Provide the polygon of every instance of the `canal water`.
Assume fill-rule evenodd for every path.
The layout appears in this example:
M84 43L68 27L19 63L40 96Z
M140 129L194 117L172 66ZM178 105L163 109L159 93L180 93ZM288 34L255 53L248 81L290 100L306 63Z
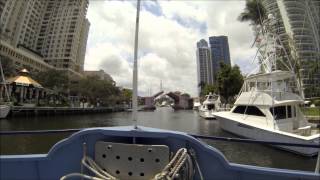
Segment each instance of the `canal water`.
M311 158L304 157L280 150L267 146L251 144L229 142L215 141L205 141L205 142L221 151L230 162L268 167L291 169L314 171L316 162L316 157ZM83 115L61 116L21 117L17 117L0 120L0 131L17 130L39 130L77 128L119 126L127 126L132 124L130 112L120 112L116 113L96 114ZM139 125L144 126L164 129L181 131L201 135L207 135L229 137L235 137L235 136L220 129L218 120L206 120L199 117L196 111L188 110L174 111L168 107L159 108L153 112L138 112L138 119ZM56 142L70 135L70 133L65 133L61 134L35 135L0 136L0 152L2 155L7 154L20 154L43 153L47 153Z

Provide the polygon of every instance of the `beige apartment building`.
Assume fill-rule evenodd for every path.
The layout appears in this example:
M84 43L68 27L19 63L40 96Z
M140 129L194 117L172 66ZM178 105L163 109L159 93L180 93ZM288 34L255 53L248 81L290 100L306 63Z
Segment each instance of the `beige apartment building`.
M82 76L86 46L90 23L86 18L89 0L63 0L59 1L55 0L1 0L0 6L1 14L0 25L1 35L0 54L4 56L8 56L6 49L10 49L11 54L10 58L14 61L16 65L29 66L35 70L42 71L46 69L41 66L33 65L42 62L47 65L47 68L52 68L67 71L69 75ZM31 54L28 61L24 61L20 56L23 50L23 55Z

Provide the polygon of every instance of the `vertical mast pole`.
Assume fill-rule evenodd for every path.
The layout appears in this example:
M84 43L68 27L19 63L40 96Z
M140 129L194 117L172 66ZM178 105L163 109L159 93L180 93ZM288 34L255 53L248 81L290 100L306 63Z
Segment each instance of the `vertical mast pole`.
M137 117L138 99L138 67L137 62L138 52L138 43L139 25L140 6L140 0L137 0L137 9L136 16L135 33L134 52L134 58L133 77L133 88L132 105L133 109L132 113L132 117L134 125L135 130L136 129L138 128Z

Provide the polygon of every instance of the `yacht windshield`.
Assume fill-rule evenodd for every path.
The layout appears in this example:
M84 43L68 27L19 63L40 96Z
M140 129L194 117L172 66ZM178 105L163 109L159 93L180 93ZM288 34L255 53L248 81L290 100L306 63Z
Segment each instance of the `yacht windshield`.
M207 106L208 110L212 110L216 107L215 106L214 104L210 104L208 105Z
M233 113L244 114L248 115L261 116L265 116L265 114L260 111L259 108L258 108L254 106L237 106L233 111Z

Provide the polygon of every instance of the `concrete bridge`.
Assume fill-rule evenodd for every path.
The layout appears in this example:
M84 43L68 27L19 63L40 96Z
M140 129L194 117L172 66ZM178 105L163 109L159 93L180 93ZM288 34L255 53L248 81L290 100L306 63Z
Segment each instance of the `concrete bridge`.
M181 109L192 109L193 104L193 100L190 96L190 95L186 93L182 93L177 91L175 92L171 92L165 93L164 91L160 91L152 96L146 97L140 97L140 101L143 101L146 108L150 108L155 107L155 99L161 95L166 95L172 99L173 99L174 103L171 107L176 110Z

